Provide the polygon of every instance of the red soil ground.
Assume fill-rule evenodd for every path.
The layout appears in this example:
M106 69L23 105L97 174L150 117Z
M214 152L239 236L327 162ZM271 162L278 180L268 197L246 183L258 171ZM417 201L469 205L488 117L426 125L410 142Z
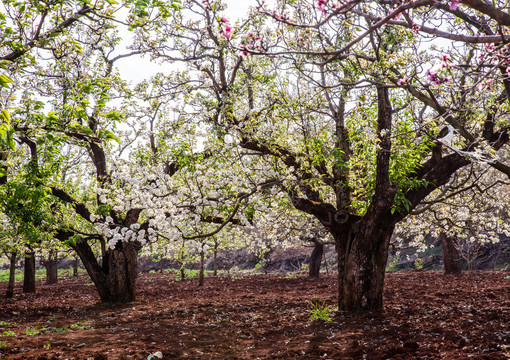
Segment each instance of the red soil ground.
M275 275L242 276L238 275L207 278L204 288L197 288L197 280L178 282L169 274L148 274L140 276L138 283L138 301L124 306L112 306L101 304L93 286L83 277L72 280L62 280L56 286L39 283L37 294L21 294L21 284L17 284L15 300L0 299L0 359L144 359L160 350L164 359L423 359L510 359L510 280L504 279L507 274L502 272L470 272L458 277L446 276L439 272L387 273L384 311L358 314L338 313L331 322L310 320L310 302L324 301L326 305L336 306L336 282L331 276L313 280L300 275L296 279ZM6 283L0 283L0 297L5 291Z

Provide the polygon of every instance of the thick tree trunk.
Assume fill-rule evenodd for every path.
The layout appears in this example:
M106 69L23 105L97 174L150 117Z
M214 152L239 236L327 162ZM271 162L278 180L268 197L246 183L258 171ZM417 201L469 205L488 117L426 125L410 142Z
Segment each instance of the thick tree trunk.
M324 245L318 241L314 239L314 247L310 257L309 268L309 277L319 277L322 258L324 251Z
M383 308L383 294L385 269L388 253L389 242L394 228L385 224L371 221L364 221L357 232L351 231L346 247L337 246L337 250L344 251L343 254L339 254L338 274L339 288L339 309L346 311L356 311L377 310ZM340 237L337 242L345 240Z
M135 245L131 243L120 242L114 250L110 250L109 263L109 277L110 301L114 303L127 303L135 300L136 293L137 261L138 251Z
M49 253L48 258L43 264L45 266L46 270L46 283L49 284L56 284L58 281L58 268L57 251L53 250L52 249Z
M458 249L456 245L456 240L454 236L449 236L445 233L441 231L440 236L442 244L443 252L445 274L461 274L461 260Z
M35 293L36 291L35 272L36 268L35 266L36 264L35 251L31 250L25 255L24 270L23 293Z
M79 256L87 272L94 284L98 292L102 302L117 303L127 303L135 300L137 271L137 263L138 249L136 244L130 243L119 242L114 250L108 250L104 259L108 259L108 263L100 265L90 247L86 242L81 241L72 245Z
M10 255L9 277L8 286L7 285L6 295L7 298L12 298L14 297L15 277L15 269L17 257L17 253L15 252L11 252Z

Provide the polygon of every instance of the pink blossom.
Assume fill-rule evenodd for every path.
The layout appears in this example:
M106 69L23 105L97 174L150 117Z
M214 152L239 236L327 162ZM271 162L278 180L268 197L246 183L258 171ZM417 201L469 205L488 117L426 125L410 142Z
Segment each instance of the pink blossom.
M449 79L443 76L438 75L437 72L432 72L434 71L427 70L426 74L428 78L428 80L436 85L441 85L441 84L449 81Z
M420 25L413 23L412 28L412 32L414 33L418 33L416 32L420 31L421 27Z
M327 2L327 0L317 0L318 5L318 9L322 11L325 16L327 13L325 7L325 6Z
M222 23L229 23L229 20L227 18L223 17L220 18L222 19L220 19Z
M453 11L457 9L458 5L460 2L460 0L452 0L449 7L451 11L452 10Z
M395 15L395 19L399 19L402 15L402 14L400 11L399 13ZM394 6L394 10L395 10L399 7L398 6L396 3Z
M398 80L397 85L402 86L406 84L408 80L407 74L406 76L405 76L402 78Z
M507 67L505 71L506 71L507 75L509 75L510 77L510 66L508 67Z
M455 64L452 63L448 60L450 60L450 56L447 54L441 54L442 58L441 69L443 69L447 67L451 68L455 67Z
M492 79L489 79L485 82L481 82L479 85L479 89L482 90L492 91L492 89L491 85L493 81Z
M249 31L247 34L248 37L253 37L253 32Z
M233 29L232 26L228 25L226 25L222 33L222 36L226 38L228 41L231 38Z

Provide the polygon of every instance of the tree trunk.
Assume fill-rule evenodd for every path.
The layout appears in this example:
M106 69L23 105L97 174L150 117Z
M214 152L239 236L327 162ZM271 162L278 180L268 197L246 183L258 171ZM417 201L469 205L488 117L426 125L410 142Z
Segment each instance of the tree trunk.
M102 302L111 302L110 295L108 284L108 277L105 273L102 266L99 265L92 250L88 244L84 241L79 241L71 245L78 255L82 262L87 272L95 286L97 290Z
M388 226L385 222L365 221L360 224L360 228L357 232L350 230L346 238L340 237L337 242L347 240L346 246L337 246L337 249L344 253L339 253L338 273L339 287L339 309L347 311L381 310L383 306L383 294L385 270L390 239L393 231L393 226Z
M98 292L102 302L117 303L127 303L135 300L137 271L137 263L138 249L136 244L130 243L119 242L115 249L107 251L105 258L103 260L108 259L108 263L100 265L88 243L84 241L79 241L72 245L72 246L79 256L87 272L94 284Z
M166 249L162 251L160 256L159 269L160 273L163 273L164 271L164 260L167 253Z
M46 270L46 284L56 284L58 281L58 268L57 251L52 249L49 253L48 258L43 264L45 266Z
M35 272L36 268L35 266L36 264L35 251L31 250L25 255L24 270L23 293L35 293L36 291Z
M202 287L204 283L204 260L205 256L203 251L201 251L200 256L200 263L199 280L199 287Z
M461 259L456 245L456 241L455 236L448 236L445 232L441 232L440 235L443 251L444 264L445 274L461 274Z
M78 277L78 271L80 259L78 255L75 255L75 259L73 265L73 277Z
M324 245L315 239L314 240L314 247L310 257L309 268L309 277L319 277L322 258L324 251Z
M213 257L214 272L214 276L217 276L218 270L217 261L218 245L219 244L215 243Z
M14 296L15 276L15 269L17 257L17 253L16 252L12 252L11 251L10 256L9 276L8 287L7 285L6 296L8 298L13 298Z
M110 250L109 261L109 277L110 301L114 303L127 303L135 300L136 293L137 261L138 251L135 245L131 243L120 242L114 250Z

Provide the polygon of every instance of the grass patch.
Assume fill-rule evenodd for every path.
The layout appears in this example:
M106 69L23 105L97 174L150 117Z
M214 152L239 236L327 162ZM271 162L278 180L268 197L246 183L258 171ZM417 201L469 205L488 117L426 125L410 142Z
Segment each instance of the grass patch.
M310 321L320 321L329 322L333 321L334 313L339 309L325 305L325 300L321 304L317 299L315 302L309 301L307 302L310 315Z
M68 269L58 269L58 278L71 277L74 270L72 268ZM0 282L7 282L9 279L9 269L0 270ZM46 279L46 269L36 269L36 279ZM23 269L16 269L15 274L15 281L22 281L24 277ZM78 270L78 276L86 274L86 272L83 268Z

